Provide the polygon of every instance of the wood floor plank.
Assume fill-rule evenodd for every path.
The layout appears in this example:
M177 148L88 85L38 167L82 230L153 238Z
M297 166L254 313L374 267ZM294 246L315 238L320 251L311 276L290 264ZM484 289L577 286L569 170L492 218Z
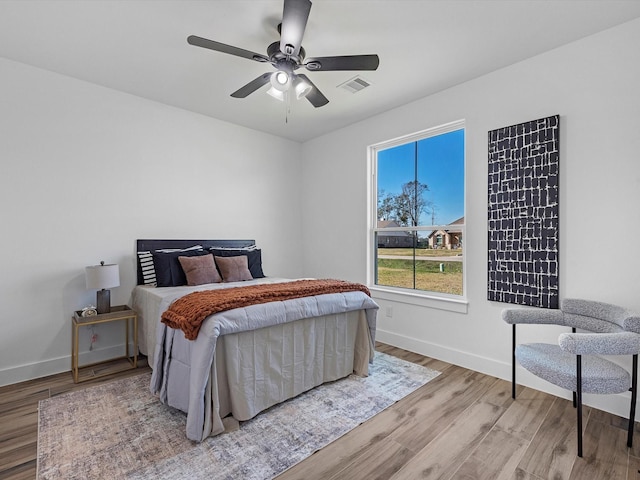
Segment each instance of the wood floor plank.
M505 409L483 401L477 401L458 416L451 423L441 434L422 449L396 474L390 478L394 480L441 479L451 479L459 466L465 462L470 455L485 437L503 413Z
M494 379L494 381L486 392L482 396L483 401L502 407L508 407L513 403L513 399L511 397L511 383L492 377L488 377Z
M513 435L517 436L530 442L542 423L553 403L555 397L540 391L534 390L529 388L525 388L519 391L515 401L513 401L505 413L500 419L497 424L498 427Z
M6 416L7 418L3 420L3 428L0 437L0 465L4 464L11 456L15 456L17 451L20 456L23 448L34 444L37 438L37 412L31 412L23 415L18 412ZM18 418L11 418L18 416Z
M5 392L0 400L0 415L11 412L17 408L26 405L37 406L38 402L49 397L50 393L49 387L41 385L38 385L31 388L19 389L13 391L7 390Z
M33 480L36 476L36 461L34 458L33 460L25 462L10 469L6 470L0 470L0 480Z
M376 443L374 447L367 450L364 453L348 463L345 467L333 476L328 478L314 473L310 476L304 476L305 480L309 479L326 480L362 479L381 480L386 480L392 477L394 473L400 470L415 454L410 450L399 444L390 438L385 438L380 442Z
M518 467L519 468L516 468L511 477L510 480L548 480L534 475L528 472L526 472Z
M635 456L630 455L627 470L627 480L640 480L640 458Z
M480 443L473 453L461 466L455 473L454 478L458 480L510 480L518 464L528 445L528 441L498 428L497 423Z
M629 452L632 456L640 458L640 424L636 421L634 424L634 431L632 441L632 446ZM624 427L625 431L628 427L628 419L624 419ZM621 417L615 417L619 419ZM640 480L640 476L639 479Z
M33 432L25 432L17 435L8 441L0 443L0 458L4 459L0 463L4 465L12 457L20 456L37 442L37 429ZM27 448L27 450L21 450L25 448Z
M606 424L611 425L624 431L626 436L628 429L628 419L599 410L593 408L590 415L590 420L602 422ZM640 457L640 424L636 421L634 425L635 426L633 436L633 444L631 449L629 449L629 453L631 456Z
M12 397L25 397L38 391L48 388L52 380L53 376L45 377L31 380L15 384L6 385L0 387L0 404L3 404L11 400Z
M457 367L452 367L447 373L442 375L425 386L429 393L418 397L410 396L404 401L393 406L393 410L398 412L398 422L403 425L391 435L397 442L417 452L426 446L462 414L470 406L479 399L487 392L496 379L482 374Z
M522 470L544 478L560 480L569 478L577 453L576 414L571 402L557 397L552 404L537 433L531 442L519 465ZM585 424L590 410L587 406L583 410L583 424Z
M8 471L18 468L23 464L27 462L35 462L37 454L37 435L32 442L7 452L6 454L2 456L2 462L0 465L0 474L4 474Z
M6 414L2 415L2 423L0 426L0 445L4 442L10 441L18 434L26 431L31 433L33 431L37 428L37 405L32 405L28 404L14 409Z
M570 477L571 480L597 480L601 479L614 480L625 480L627 476L627 471L629 456L626 447L626 432L609 423L596 421L590 416L587 424L584 429L583 440L583 458L576 458Z

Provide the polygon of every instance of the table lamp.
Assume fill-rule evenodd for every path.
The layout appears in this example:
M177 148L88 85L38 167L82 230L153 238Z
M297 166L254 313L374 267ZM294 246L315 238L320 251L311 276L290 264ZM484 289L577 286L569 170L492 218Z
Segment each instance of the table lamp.
M103 261L99 265L87 266L85 270L86 278L86 289L97 289L97 314L110 313L110 288L117 287L120 285L119 272L119 266L116 264L109 264L105 265Z

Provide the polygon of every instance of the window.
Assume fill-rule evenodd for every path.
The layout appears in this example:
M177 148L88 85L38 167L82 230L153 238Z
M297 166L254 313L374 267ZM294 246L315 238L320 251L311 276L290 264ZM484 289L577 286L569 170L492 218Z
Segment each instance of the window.
M465 139L464 122L460 121L369 147L373 174L372 196L371 261L372 285L431 296L457 298L464 295L464 174L465 166L464 143Z

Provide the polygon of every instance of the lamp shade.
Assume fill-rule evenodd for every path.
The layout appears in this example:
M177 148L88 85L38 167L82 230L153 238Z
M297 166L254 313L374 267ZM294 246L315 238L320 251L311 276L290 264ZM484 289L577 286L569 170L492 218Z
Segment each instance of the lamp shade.
M101 265L87 266L85 270L86 284L86 289L96 289L98 290L111 288L120 286L119 267L117 264L109 264L105 265L103 261Z

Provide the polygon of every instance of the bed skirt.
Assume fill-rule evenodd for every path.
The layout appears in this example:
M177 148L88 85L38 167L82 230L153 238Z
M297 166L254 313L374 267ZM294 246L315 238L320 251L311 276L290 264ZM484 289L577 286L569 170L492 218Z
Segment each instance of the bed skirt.
M373 344L364 309L309 318L258 329L223 335L218 338L213 362L204 393L205 401L204 436L217 435L225 430L224 418L230 415L238 421L248 420L268 408L326 382L337 380L353 373L363 376L367 375ZM166 377L167 404L188 413L189 406L183 391L189 390L190 368L189 358L180 358L180 352L188 356L190 352L190 342L180 333L173 338L173 356Z

